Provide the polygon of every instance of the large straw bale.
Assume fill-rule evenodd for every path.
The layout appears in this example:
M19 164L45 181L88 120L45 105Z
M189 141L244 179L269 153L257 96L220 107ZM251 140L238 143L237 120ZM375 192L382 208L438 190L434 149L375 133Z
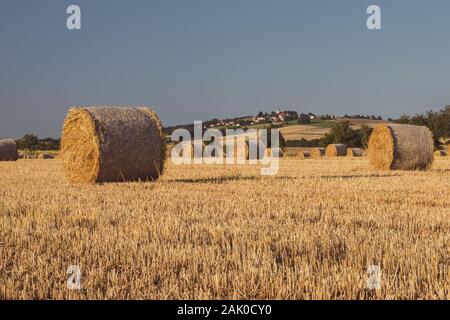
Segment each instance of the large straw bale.
M17 145L15 141L11 139L7 139L3 140L0 140L0 161L15 161L19 158Z
M154 179L158 178L163 171L165 156L165 139L160 121L155 113L148 108L112 107L82 107L70 109L64 123L61 143L62 147L61 153L65 169L71 182L86 182L90 183L101 182L130 181Z
M431 132L426 126L420 126L396 124L380 124L374 130L369 141L369 160L372 166L377 169L388 170L426 170L432 165L434 148L433 143L433 137Z

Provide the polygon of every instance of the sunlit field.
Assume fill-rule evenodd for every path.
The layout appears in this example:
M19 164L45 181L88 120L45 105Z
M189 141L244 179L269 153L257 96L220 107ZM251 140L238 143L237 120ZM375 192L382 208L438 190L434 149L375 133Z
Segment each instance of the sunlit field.
M259 166L244 166L172 165L169 160L164 175L156 182L128 183L114 183L99 185L72 185L65 179L61 160L23 160L0 163L0 299L305 299L450 299L450 158L437 159L429 172L381 172L369 170L366 158L304 160L282 159L279 175L272 177L261 177ZM81 267L81 290L68 290L66 270L71 264ZM368 268L372 265L379 266L381 273L381 288L372 290L367 288Z

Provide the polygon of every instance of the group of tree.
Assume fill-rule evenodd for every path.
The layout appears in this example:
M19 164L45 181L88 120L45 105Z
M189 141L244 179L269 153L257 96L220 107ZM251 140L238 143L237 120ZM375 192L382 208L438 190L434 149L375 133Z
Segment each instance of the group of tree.
M349 147L354 147L367 148L369 139L373 129L365 124L363 124L357 129L353 129L350 124L348 120L340 121L335 123L330 132L323 137L319 139L307 140L303 138L300 140L292 140L286 141L286 146L291 147L325 147L330 144L337 143L341 143L345 144Z
M345 120L346 121L339 121L335 123L330 132L320 139L318 143L319 146L324 147L328 146L329 144L340 143L346 144L348 147L352 147L367 148L369 139L373 129L367 125L363 124L357 129L352 128L349 121Z
M60 146L60 139L47 138L41 139L37 136L32 134L26 134L20 139L16 140L17 145L20 150L27 150L34 151L43 150L41 151L48 150L59 150Z
M446 107L438 111L429 111L425 114L419 114L412 116L402 115L398 120L394 121L401 124L406 124L426 126L432 131L434 138L434 143L437 148L441 145L442 141L450 137L450 105L447 105Z
M297 119L298 124L309 124L311 123L311 119L309 114L302 113L298 115L298 121Z
M362 115L358 114L354 115L348 115L346 114L342 117L344 118L357 119L374 120L382 120L384 119L380 116L370 115Z

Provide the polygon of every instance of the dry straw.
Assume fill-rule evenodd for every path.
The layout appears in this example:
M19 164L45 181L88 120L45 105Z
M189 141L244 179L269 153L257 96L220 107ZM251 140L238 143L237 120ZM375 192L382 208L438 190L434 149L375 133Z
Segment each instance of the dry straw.
M395 124L380 124L374 130L369 141L369 160L371 164L375 169L388 170L423 170L427 169L431 166L433 159L433 137L431 132L426 126L419 126Z
M434 156L437 157L443 157L447 156L447 152L444 150L437 150L434 152Z
M360 148L348 148L347 151L347 156L350 157L362 157L364 155L364 151Z
M314 158L320 158L324 156L325 154L326 149L324 148L313 148L311 151L311 157Z
M7 140L0 140L0 161L14 161L18 160L18 152L17 145L14 140L10 139L5 139Z
M82 107L70 109L64 123L61 143L62 147L61 154L67 174L72 182L85 182L90 183L103 182L130 181L156 179L162 173L165 159L165 139L160 121L155 113L148 108L112 107Z
M328 157L333 157L346 156L347 154L347 146L344 144L331 144L326 147L325 155Z

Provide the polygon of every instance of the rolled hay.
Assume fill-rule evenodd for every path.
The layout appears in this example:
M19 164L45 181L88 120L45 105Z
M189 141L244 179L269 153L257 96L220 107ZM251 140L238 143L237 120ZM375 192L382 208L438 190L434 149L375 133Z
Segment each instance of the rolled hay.
M148 108L112 107L81 107L70 109L64 122L61 143L61 155L66 173L71 181L77 183L84 183L130 181L156 179L162 174L164 168L165 152L165 139L161 123L156 114Z
M15 161L19 158L17 145L15 141L11 139L7 139L3 140L0 140L0 161Z
M444 150L437 150L434 152L434 156L437 157L443 157L447 156L447 152Z
M246 140L241 138L236 138L232 136L230 137L225 138L224 143L224 157L244 160L249 160L249 149L248 144ZM229 148L228 145L231 145L234 144L234 148Z
M347 157L362 157L364 152L363 153L363 149L359 148L348 148L347 151Z
M324 156L325 154L326 149L324 148L313 148L311 151L311 157L314 158L320 158Z
M34 160L32 159L37 159L37 155L34 153L24 153L23 155L23 159Z
M426 170L432 165L434 148L433 143L433 137L431 132L426 126L420 126L396 124L380 124L374 130L369 141L369 160L371 164L375 169L386 170Z
M47 153L42 153L40 154L39 154L37 158L40 159L55 159L55 155Z
M309 158L311 157L311 153L308 151L300 151L299 153L299 157L303 159Z
M284 153L282 149L280 148L267 148L265 153L267 157L272 157L277 149L278 152L278 157L281 158L284 156Z
M19 153L18 155L18 159L24 159L24 154L23 153Z
M346 156L347 154L347 146L344 144L331 144L326 147L325 155L328 157L333 157Z

